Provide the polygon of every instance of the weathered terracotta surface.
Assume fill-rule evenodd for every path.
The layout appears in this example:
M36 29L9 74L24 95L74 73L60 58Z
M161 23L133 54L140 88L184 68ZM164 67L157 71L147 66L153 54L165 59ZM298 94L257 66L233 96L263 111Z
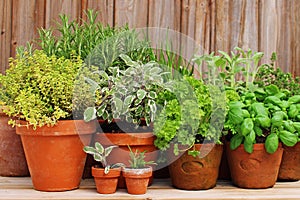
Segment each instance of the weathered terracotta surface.
M122 172L123 176L125 179L127 190L129 194L144 194L147 192L147 188L149 183L149 180L152 175L152 168L150 167L146 168L138 169L127 168L124 168Z
M117 188L118 178L120 176L121 172L121 168L118 168L110 169L108 174L105 174L104 172L104 168L98 168L92 167L92 174L94 178L96 186L97 192L101 194L110 194L115 193Z
M253 153L249 154L250 153L245 152L243 144L234 150L230 150L229 143L227 143L227 148L226 150L228 162L231 174L232 182L237 186L243 188L262 188L260 189L273 187L276 182L282 157L283 151L282 145L280 144L278 149L275 153L271 154L267 153L265 149L264 144L254 144L254 148Z
M191 190L209 189L215 187L218 177L219 167L221 160L223 149L223 145L207 144L196 144L195 147L196 150L202 150L199 152L205 152L209 153L206 156L194 157L190 155L186 152L178 159L174 162L169 165L169 170L173 186L180 189Z
M8 125L9 117L0 111L0 176L29 176L29 173L24 153L23 147L21 141L20 136L16 134L16 129L11 127L12 126Z
M283 146L284 150L282 160L279 171L278 178L280 180L284 180L293 181L300 180L300 142L298 142L295 146L291 147Z
M59 121L54 127L38 127L35 131L31 127L27 128L26 126L18 127L16 129L17 134L21 135L21 137L28 165L34 188L37 190L46 191L62 191L75 189L79 187L80 182L82 175L86 157L86 153L83 151L83 147L89 144L91 139L92 134L97 130L94 122L86 123L83 121L65 120L63 121Z

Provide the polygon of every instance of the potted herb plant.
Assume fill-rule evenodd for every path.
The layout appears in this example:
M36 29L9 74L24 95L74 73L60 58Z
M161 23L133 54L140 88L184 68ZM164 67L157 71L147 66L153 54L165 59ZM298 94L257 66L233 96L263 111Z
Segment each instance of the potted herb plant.
M83 120L72 120L73 107L72 103L73 97L73 91L78 70L83 65L82 60L77 57L67 59L63 57L59 58L55 56L47 56L42 50L37 50L33 52L24 51L19 53L16 57L10 60L10 68L6 71L6 75L0 75L1 85L1 90L5 96L4 101L6 108L4 112L11 117L10 123L16 127L16 131L21 137L23 146L34 188L38 190L47 191L61 191L74 189L79 187L84 165L86 155L82 150L83 146L89 144L92 134L97 130L94 121L88 123Z
M106 159L109 155L111 153L112 149L116 147L117 146L111 146L104 148L99 142L95 142L95 147L85 146L83 151L94 156L93 157L96 161L101 162L102 166L102 168L99 166L93 166L92 169L92 174L94 178L96 185L97 191L102 194L111 194L116 192L117 185L121 172L121 168L125 165L121 163L117 163L110 165L108 164Z
M169 87L170 89L162 91L158 95L157 103L163 106L158 113L154 123L154 133L156 137L155 144L159 149L167 151L168 162L170 163L169 170L172 183L176 188L192 190L213 188L216 184L219 166L223 150L223 146L219 145L221 134L217 123L222 123L222 96L225 98L221 91L215 87L210 88L202 81L190 76L184 76L182 80L174 80ZM214 96L219 98L211 99L210 93L216 92ZM216 112L214 116L212 114L213 107L216 110L220 109L220 112ZM210 126L211 119L215 119L215 126Z
M150 177L152 176L152 167L151 167L147 165L152 165L156 163L153 161L145 161L145 151L140 153L137 149L134 153L130 147L131 146L128 146L130 153L129 152L130 159L129 161L130 165L129 167L125 167L122 169L122 173L125 179L127 190L129 194L135 194L137 195L146 193Z
M289 103L288 107L284 109L285 114L288 116L288 120L284 122L284 126L288 128L288 131L297 135L298 135L298 140L297 144L293 146L289 146L283 145L284 151L283 153L281 165L279 170L278 179L287 181L288 180L294 181L295 180L300 180L300 150L299 135L300 131L299 126L300 117L299 112L300 114L299 107L300 109L299 102L296 100L299 98L300 90L300 77L293 77L291 73L286 73L282 71L278 66L276 69L276 53L272 53L271 64L266 64L261 67L258 72L255 80L258 85L262 87L269 85L276 85L280 90L281 95L277 94L275 95L283 100L288 101ZM279 105L275 105L280 111L280 103ZM291 98L291 100L287 100L287 98ZM277 102L280 102L277 98Z

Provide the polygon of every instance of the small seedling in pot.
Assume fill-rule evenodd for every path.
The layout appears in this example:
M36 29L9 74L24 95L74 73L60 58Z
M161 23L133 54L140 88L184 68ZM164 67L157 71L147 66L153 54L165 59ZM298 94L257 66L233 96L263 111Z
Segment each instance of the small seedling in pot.
M108 174L110 169L113 168L123 167L125 165L122 163L117 163L110 165L108 164L106 159L109 155L111 152L116 146L109 146L105 148L98 142L96 142L95 145L95 147L85 146L83 150L87 153L93 155L94 160L95 160L102 163L102 166L105 168L104 173L107 174Z

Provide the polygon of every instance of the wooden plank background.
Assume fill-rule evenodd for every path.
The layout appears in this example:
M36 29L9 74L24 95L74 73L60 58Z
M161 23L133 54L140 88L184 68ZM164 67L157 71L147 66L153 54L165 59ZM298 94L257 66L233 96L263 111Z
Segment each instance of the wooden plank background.
M276 51L278 55L278 64L284 71L291 72L295 75L300 75L300 22L300 0L26 0L22 1L18 0L0 0L0 26L1 30L0 41L0 70L3 74L8 66L8 58L15 55L15 48L37 37L37 28L44 27L48 28L54 25L60 13L65 13L72 19L86 18L83 13L87 9L94 9L100 12L98 20L105 24L113 26L121 26L127 23L131 28L154 27L168 28L182 33L189 37L193 38L201 48L201 53L207 53L218 50L229 51L237 46L265 52L264 61L268 61L272 52Z

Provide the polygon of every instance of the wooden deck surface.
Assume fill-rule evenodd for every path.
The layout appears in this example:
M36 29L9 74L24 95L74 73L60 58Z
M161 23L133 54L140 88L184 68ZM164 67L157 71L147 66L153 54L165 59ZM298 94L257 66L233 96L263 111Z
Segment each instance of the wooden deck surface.
M161 200L184 199L214 199L218 200L241 199L263 199L267 200L284 199L284 200L291 199L300 199L300 181L296 182L277 182L273 188L265 189L240 189L233 186L229 181L218 181L217 185L214 189L199 191L188 191L176 189L172 187L169 179L154 179L154 183L149 187L147 193L144 195L129 195L125 189L118 189L115 194L105 195L97 193L95 187L93 179L86 179L82 181L79 189L63 192L42 192L34 190L32 186L31 180L28 176L24 178L0 177L0 200L36 200L40 199L71 200L85 200L114 199L143 199L147 200L154 199Z

